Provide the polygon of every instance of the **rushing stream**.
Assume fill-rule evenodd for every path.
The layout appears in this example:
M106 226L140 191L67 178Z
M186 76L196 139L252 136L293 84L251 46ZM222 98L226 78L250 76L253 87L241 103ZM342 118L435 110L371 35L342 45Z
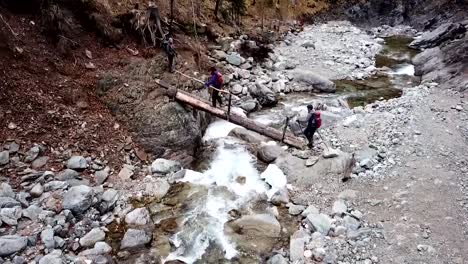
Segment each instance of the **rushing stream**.
M274 164L263 172L257 170L256 160L241 141L228 136L229 132L237 126L226 121L219 120L212 123L207 130L203 139L216 147L208 169L201 173L188 170L185 175L179 182L187 185L190 190L184 199L185 206L178 218L178 229L170 238L172 249L165 261L178 260L188 263L232 263L228 260L237 259L241 263L247 263L241 259L250 259L257 264L255 254L271 252L272 248L281 239L270 239L266 244L260 239L252 244L241 242L228 232L227 223L237 218L236 214L267 214L271 212L272 206L261 202L269 199L277 191L286 187L286 177ZM392 38L386 40L378 53L376 65L379 69L369 76L352 80L342 78L347 73L351 75L351 69L341 69L338 74L328 74L336 77L337 92L332 94L294 93L284 95L277 106L250 114L250 118L265 124L280 127L284 122L285 117L291 113L305 115L305 105L320 101L328 106L323 113L324 125L330 125L335 121L351 115L352 111L342 104L346 101L351 107L363 106L376 100L387 99L400 96L402 87L410 86L419 81L414 75L414 68L411 64L411 59L414 53L406 48L407 39ZM332 41L339 41L346 37L352 39L360 30L350 26L336 27L327 40ZM307 29L292 41L303 42L302 37L318 38L314 30L323 29L323 25ZM328 62L318 63L316 49L310 49L310 56L315 56L314 65L300 65L305 67L317 68L317 65L332 64ZM297 60L297 53L288 58L287 45L283 45L279 51L285 59ZM325 37L315 44L328 45ZM307 50L302 50L300 56L307 56ZM366 37L366 41L372 42L372 37ZM337 45L334 49L338 49L342 46Z

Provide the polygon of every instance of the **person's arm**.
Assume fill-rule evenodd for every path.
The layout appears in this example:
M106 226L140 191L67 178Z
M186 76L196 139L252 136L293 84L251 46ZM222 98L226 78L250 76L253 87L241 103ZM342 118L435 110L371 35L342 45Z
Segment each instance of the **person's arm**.
M209 78L208 82L205 83L205 87L215 86L214 85L216 84L216 80L217 76L215 75L211 75L210 80Z

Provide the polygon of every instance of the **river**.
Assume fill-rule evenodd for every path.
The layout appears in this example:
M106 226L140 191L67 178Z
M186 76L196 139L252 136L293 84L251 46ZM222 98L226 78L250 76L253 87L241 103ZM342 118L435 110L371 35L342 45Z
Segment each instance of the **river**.
M280 210L268 202L276 192L288 188L286 177L276 165L271 165L265 170L261 167L244 142L229 135L229 132L238 126L223 120L217 120L209 126L204 137L206 147L211 146L212 152L207 168L198 173L189 169L179 183L184 184L190 191L184 192L182 201L184 205L176 214L178 229L170 236L171 250L165 261L180 261L191 263L258 263L260 256L270 253L274 248L279 249L289 237L288 228L282 228L277 238L249 239L245 233L233 234L232 227L228 224L242 215L276 215L282 227L290 225L296 230L298 221L282 218ZM315 71L333 80L337 86L337 92L332 94L296 93L283 94L277 106L251 113L249 117L259 122L280 128L283 124L286 117L292 114L303 117L306 113L306 105L320 103L328 105L323 111L324 126L330 126L352 115L352 110L346 107L346 102L350 107L363 106L377 100L382 100L400 96L402 88L413 86L420 81L414 75L414 67L410 62L415 53L405 47L409 40L404 38L394 38L382 39L369 35L363 30L344 22L335 22L328 25L320 25L308 27L301 34L288 36L286 40L280 43L275 51L284 60L296 63L298 68ZM315 48L311 49L302 48L306 42L313 40ZM361 49L356 43L364 43L365 49ZM261 144L277 144L266 141Z

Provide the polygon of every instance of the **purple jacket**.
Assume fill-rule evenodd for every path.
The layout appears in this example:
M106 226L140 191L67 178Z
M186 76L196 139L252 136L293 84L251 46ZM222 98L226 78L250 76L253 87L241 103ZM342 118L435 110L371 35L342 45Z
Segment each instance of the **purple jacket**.
M218 71L214 71L216 72L212 73L210 79L205 83L205 87L213 86L214 87L218 89L220 89L221 88L219 83L218 82Z

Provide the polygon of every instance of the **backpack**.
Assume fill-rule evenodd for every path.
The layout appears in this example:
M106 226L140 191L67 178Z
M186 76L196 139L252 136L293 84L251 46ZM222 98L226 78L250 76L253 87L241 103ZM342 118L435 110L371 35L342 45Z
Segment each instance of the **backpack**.
M223 77L221 73L219 72L217 72L217 83L219 86L219 88L222 88L224 83Z
M322 123L321 117L321 113L319 111L315 111L317 112L313 113L309 120L308 119L309 124L307 124L311 127L317 128L317 129L321 127Z
M320 128L322 124L321 113L319 111L315 112L315 116L314 114L315 120L316 128Z
M163 43L163 48L167 55L170 56L175 56L175 51L170 44L169 41L165 40Z

